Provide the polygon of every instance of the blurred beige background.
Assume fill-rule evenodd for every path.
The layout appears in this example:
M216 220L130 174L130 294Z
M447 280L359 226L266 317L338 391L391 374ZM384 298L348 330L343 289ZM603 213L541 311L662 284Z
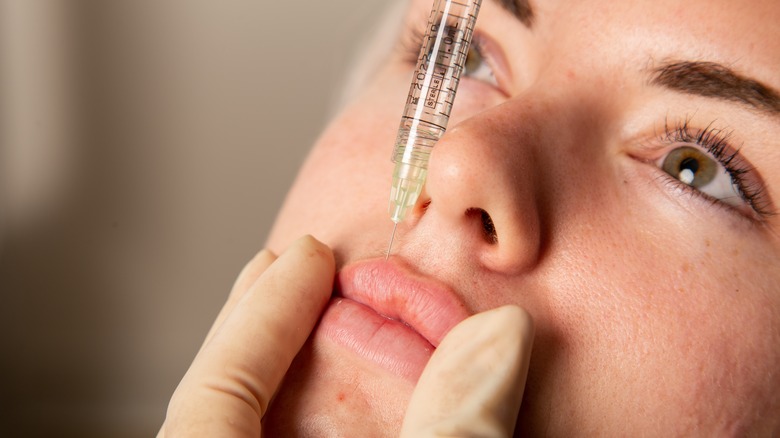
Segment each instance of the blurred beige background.
M293 1L247 0L0 0L0 358L0 436L153 436L162 421L167 400L186 369L241 267L262 245L275 214L306 151L324 125L346 64L388 2L377 0Z

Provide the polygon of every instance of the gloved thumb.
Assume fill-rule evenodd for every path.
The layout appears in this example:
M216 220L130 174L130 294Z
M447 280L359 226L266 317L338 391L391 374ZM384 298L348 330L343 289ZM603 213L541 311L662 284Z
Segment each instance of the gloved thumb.
M507 437L513 434L526 380L533 338L533 325L530 315L518 306L508 305L474 315L455 326L442 341L434 353L422 374L410 401L401 431L401 437L430 437L455 436Z

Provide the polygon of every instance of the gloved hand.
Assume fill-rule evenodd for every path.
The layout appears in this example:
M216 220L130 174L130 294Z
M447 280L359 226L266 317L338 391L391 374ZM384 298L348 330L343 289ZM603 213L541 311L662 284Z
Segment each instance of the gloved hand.
M528 369L533 337L533 325L529 314L515 305L507 305L474 315L455 326L445 337L435 351L423 372L413 393L402 427L401 437L512 437L521 402Z
M170 402L165 422L158 434L158 438L168 436L201 436L205 437L260 436L261 420L275 391L294 358L307 339L330 297L335 273L335 264L332 252L323 244L308 236L295 241L278 259L269 251L265 250L257 254L241 272L225 304L195 359L174 393Z
M329 299L336 268L331 250L311 237L304 237L297 241L277 259L268 251L262 251L245 267L199 352L170 401L167 416L158 436L259 436L261 428L261 420L275 391L295 356L302 347ZM523 391L530 353L533 330L529 315L516 306L505 306L467 318L451 330L438 347L424 371L413 394L402 429L402 435L410 437L437 436L511 436Z

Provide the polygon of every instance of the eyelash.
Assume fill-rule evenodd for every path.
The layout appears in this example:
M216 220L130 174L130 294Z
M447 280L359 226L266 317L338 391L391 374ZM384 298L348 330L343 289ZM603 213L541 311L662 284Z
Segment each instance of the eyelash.
M697 145L707 152L722 165L738 190L739 194L760 217L773 216L773 212L769 210L769 206L763 192L763 186L756 182L750 182L746 176L754 169L741 156L738 148L733 148L730 144L731 132L715 128L711 124L702 129L698 129L690 127L690 119L687 118L670 126L668 120L664 125L664 132L659 136L662 142L669 145L678 145L682 143ZM686 184L679 185L694 194L712 199L693 187Z
M403 61L408 64L415 65L418 59L424 37L424 33L416 27L410 27L407 31L403 33L404 37L401 39L400 44L401 51L403 55Z

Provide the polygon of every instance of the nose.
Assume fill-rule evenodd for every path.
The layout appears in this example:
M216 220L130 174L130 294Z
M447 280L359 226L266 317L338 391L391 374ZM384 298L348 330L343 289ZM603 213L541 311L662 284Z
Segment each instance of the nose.
M540 218L535 186L534 143L539 141L539 129L531 119L517 118L523 109L507 107L524 103L510 101L471 117L452 127L437 144L432 153L425 193L421 201L427 205L419 225L430 227L429 233L449 233L443 241L453 246L450 251L466 251L486 268L508 274L521 272L534 264L540 253Z

